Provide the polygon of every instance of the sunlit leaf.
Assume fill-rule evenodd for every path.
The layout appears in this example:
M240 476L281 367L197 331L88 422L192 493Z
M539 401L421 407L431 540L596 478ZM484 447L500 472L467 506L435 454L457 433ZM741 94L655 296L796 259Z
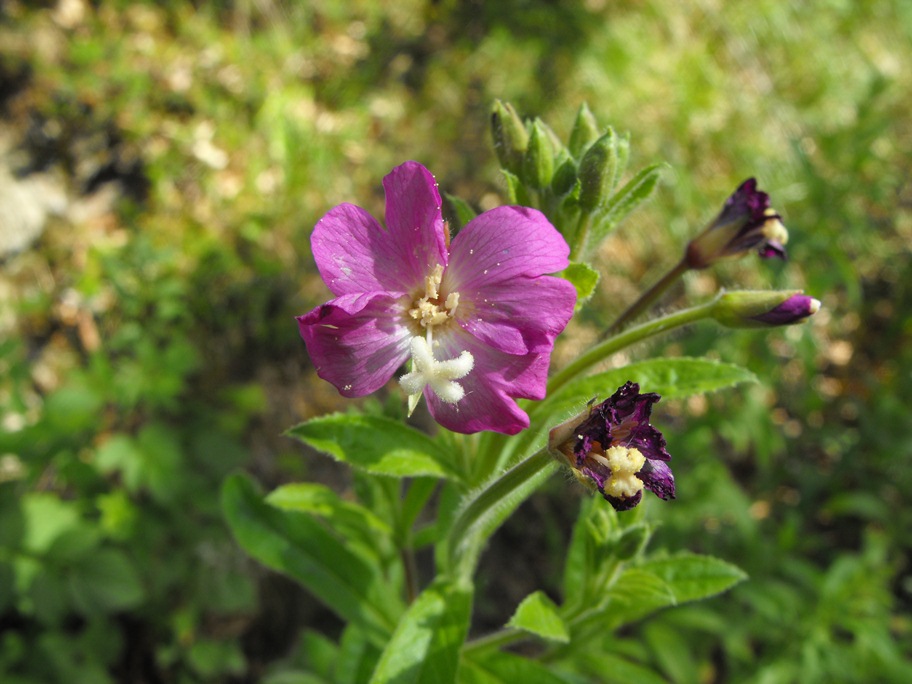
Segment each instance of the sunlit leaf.
M409 608L383 653L370 684L421 684L427 682L438 684L448 684L456 681L459 653L468 631L472 597L471 585L462 586L439 581L423 591Z
M541 591L536 591L525 598L520 604L507 625L530 632L548 640L564 643L569 642L569 633L566 625L558 612L558 608L551 599Z
M336 459L372 473L397 477L409 477L428 476L442 478L458 478L459 474L455 467L455 459L441 448L431 437L397 421L383 417L338 413L312 419L290 429L286 434L301 440L315 449Z
M379 570L333 535L319 522L309 515L281 510L266 503L248 477L238 474L229 477L222 487L222 508L231 529L241 546L252 556L264 564L295 579L344 619L362 626L373 640L385 641L395 624L399 606L395 593L389 591Z

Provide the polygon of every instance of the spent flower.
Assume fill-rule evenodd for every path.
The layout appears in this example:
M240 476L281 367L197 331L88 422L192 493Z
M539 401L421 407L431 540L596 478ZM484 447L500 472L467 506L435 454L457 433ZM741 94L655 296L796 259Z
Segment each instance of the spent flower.
M692 269L704 269L721 260L738 258L755 249L762 258L776 257L784 259L786 255L784 247L788 239L788 234L778 213L770 207L768 194L759 190L755 178L749 178L727 199L720 213L703 232L688 244L684 259L687 266Z
M516 404L516 398L543 399L553 341L570 319L576 299L575 289L568 281L549 275L567 267L569 247L541 212L526 207L501 206L476 216L451 240L441 213L441 200L434 177L418 162L406 162L392 170L383 180L386 196L386 229L363 208L344 203L330 210L315 226L311 240L315 262L334 299L297 318L301 335L319 376L334 385L344 397L359 397L380 389L406 362L410 366L399 382L409 396L410 411L423 395L436 422L455 432L472 433L487 429L513 435L529 425L528 415Z
M670 459L663 435L649 423L652 405L661 399L657 393L639 393L639 384L628 382L611 397L583 414L552 429L549 436L549 449L565 463L579 480L588 486L597 488L604 498L617 510L629 510L641 502L643 489L648 489L664 500L675 498L674 478L668 463Z

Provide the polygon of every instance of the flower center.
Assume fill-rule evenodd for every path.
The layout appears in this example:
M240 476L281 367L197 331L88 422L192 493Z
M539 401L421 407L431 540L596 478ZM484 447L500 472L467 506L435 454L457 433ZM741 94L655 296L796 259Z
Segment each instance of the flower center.
M610 477L603 487L606 495L620 499L627 499L635 495L644 488L644 483L635 475L643 468L646 458L638 449L615 446L608 449L603 455L592 452L588 455L610 470Z
M413 308L409 309L409 315L429 331L436 327L444 324L454 316L459 300L459 292L451 292L441 301L440 288L443 276L443 267L438 264L429 276L425 277L425 295L415 300Z

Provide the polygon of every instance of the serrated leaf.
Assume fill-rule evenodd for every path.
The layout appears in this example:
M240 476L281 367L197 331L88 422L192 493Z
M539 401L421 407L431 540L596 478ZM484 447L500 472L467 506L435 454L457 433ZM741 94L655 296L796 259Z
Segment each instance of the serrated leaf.
M640 171L608 200L601 209L597 210L593 216L592 225L587 251L595 250L614 228L618 226L630 213L651 196L656 188L663 171L667 166L664 162L647 166Z
M569 640L569 632L554 602L541 591L536 591L525 598L517 608L508 625L534 634L548 640L566 644Z
M599 280L600 276L599 272L586 263L578 262L571 262L561 275L575 287L577 292L577 298L575 309L577 311L592 297Z
M467 684L567 684L571 681L562 677L550 667L530 659L506 652L495 651L467 657L460 672L460 683Z
M639 383L642 392L656 392L664 399L676 399L715 391L746 382L758 382L757 378L752 372L737 365L700 358L681 357L677 358L656 358L630 364L626 366L576 380L566 385L546 399L536 411L547 411L552 415L566 415L579 410L589 401L595 398L600 401L608 398L627 381Z
M384 643L391 632L401 609L395 592L391 592L379 569L348 547L310 515L283 511L266 503L251 479L244 475L237 474L227 478L222 488L222 509L234 536L247 553L265 565L296 580L345 620L361 626L373 641Z
M703 599L721 593L747 578L746 573L734 565L713 557L688 553L683 553L668 558L648 561L639 566L640 570L645 570L662 579L673 593L678 603Z
M315 449L338 460L371 473L396 477L415 477L424 476L459 479L460 475L453 466L456 460L427 435L396 421L384 417L337 413L312 419L290 429L286 434L301 440Z
M459 653L468 631L472 597L471 585L457 585L439 581L423 591L413 603L400 621L395 633L385 648L371 680L371 684L419 684L427 682L438 684L448 684L456 681Z

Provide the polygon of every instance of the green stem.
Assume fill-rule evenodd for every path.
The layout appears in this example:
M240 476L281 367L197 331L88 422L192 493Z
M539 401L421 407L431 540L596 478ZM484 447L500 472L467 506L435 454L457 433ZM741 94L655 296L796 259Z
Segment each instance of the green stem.
M716 298L706 303L652 320L638 326L626 330L596 345L580 356L553 376L549 382L547 396L551 396L569 381L586 370L620 350L654 335L701 320L710 316L712 310L716 303Z
M462 651L463 654L493 648L500 648L529 638L529 633L513 628L508 627L472 640L466 643Z
M673 284L690 268L684 258L668 272L656 283L620 315L601 335L600 339L604 339L620 330L627 322L634 319L647 309Z
M448 567L456 570L459 575L468 576L474 571L474 564L485 540L526 497L551 474L557 463L544 447L531 455L479 490L468 504L457 514L448 536Z
M571 262L579 261L587 240L591 224L591 218L590 214L586 212L582 212L579 217L574 235L573 244L569 258Z

